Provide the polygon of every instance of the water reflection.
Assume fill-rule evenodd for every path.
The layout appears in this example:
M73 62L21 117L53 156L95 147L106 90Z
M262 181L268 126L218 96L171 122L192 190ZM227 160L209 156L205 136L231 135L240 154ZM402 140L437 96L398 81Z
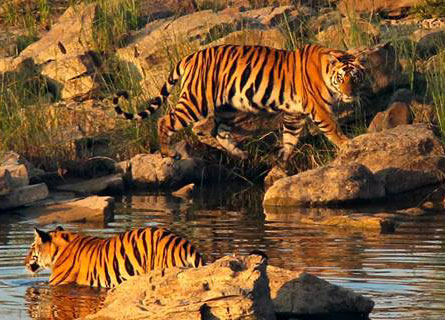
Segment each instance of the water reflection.
M135 228L149 226L161 226L191 240L205 255L208 261L212 261L224 255L235 253L246 254L255 249L260 249L268 254L271 264L293 270L304 270L319 275L328 280L351 288L373 298L377 303L370 319L440 319L445 312L445 215L441 215L409 218L405 220L393 234L381 234L377 231L360 228L344 228L306 223L310 221L320 222L327 217L362 212L358 210L309 209L295 210L263 210L261 206L261 193L232 190L216 191L203 191L190 201L163 195L133 194L117 199L114 221L103 224L72 223L64 226L67 230L74 230L89 234L107 236ZM0 318L70 319L86 315L100 307L105 295L103 291L72 286L51 288L47 285L48 275L38 277L38 283L24 271L23 259L33 238L32 230L33 222L7 218L3 215L0 224ZM56 224L44 225L44 229L54 228Z
M62 285L64 286L51 287L46 283L42 283L33 285L26 290L25 297L25 303L27 306L29 317L35 319L77 319L96 312L102 307L105 297L105 289L96 289L87 287Z

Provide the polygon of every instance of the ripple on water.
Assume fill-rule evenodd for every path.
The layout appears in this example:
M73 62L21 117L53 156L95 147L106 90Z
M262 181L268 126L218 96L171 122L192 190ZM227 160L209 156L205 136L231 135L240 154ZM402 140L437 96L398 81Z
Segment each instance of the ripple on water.
M255 249L263 250L268 254L271 264L297 270L302 268L337 284L351 288L374 299L376 303L371 319L445 319L445 215L425 217L402 224L396 233L383 235L368 231L311 225L300 222L302 217L309 216L316 218L322 215L338 213L320 210L265 214L257 206L240 208L226 203L217 196L191 203L167 196L138 194L126 196L118 203L114 221L103 225L68 224L64 228L105 237L137 227L156 226L166 227L194 242L205 254L209 262L223 255L235 253L246 254ZM32 222L9 222L5 219L0 222L0 319L25 319L29 318L68 319L80 317L97 310L103 302L106 290L72 286L48 287L48 272L33 278L23 267L23 259L33 238ZM47 229L56 227L51 224Z

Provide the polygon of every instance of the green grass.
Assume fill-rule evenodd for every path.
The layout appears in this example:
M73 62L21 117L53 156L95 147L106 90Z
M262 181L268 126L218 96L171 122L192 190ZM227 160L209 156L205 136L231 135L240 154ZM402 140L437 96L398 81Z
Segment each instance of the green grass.
M445 17L445 0L424 0L419 4L412 9L412 12L421 18L441 18Z

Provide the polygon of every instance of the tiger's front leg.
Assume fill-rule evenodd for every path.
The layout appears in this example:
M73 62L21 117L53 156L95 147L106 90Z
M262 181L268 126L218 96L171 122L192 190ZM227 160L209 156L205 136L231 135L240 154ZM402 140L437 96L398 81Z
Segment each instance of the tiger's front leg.
M301 135L303 131L305 123L306 115L302 114L284 114L283 119L283 146L279 152L279 157L285 169L287 166L287 164L291 157L295 147L298 142Z
M311 116L312 121L317 125L321 132L333 143L340 149L349 139L342 131L331 113L321 108L319 108L315 114L315 118Z

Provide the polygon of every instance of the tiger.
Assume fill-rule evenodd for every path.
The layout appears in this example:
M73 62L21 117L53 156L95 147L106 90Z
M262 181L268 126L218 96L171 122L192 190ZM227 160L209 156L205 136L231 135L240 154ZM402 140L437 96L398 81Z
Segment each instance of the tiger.
M136 114L124 112L120 106L120 98L130 99L127 91L117 92L113 99L114 110L119 116L129 120L145 119L158 110L168 97L174 85L181 79L181 90L178 102L172 110L158 120L158 133L161 155L171 157L181 156L169 146L173 134L193 123L209 117L214 117L213 136L224 150L236 157L246 159L248 154L237 146L231 133L233 127L242 114L253 114L267 116L279 113L283 115L282 147L279 153L280 159L285 162L289 160L300 137L307 118L311 119L326 137L340 148L348 139L334 119L333 108L339 102L351 103L358 98L364 77L365 70L362 58L339 50L327 48L312 43L294 51L281 50L263 46L251 46L225 45L205 48L185 57L172 69L158 96L149 101L145 110Z
M133 276L143 274L155 269L162 269L176 266L181 267L199 267L204 265L203 257L191 243L165 229L152 227L137 229L123 233L107 239L66 231L60 226L54 230L48 232L35 228L34 232L35 238L25 259L25 266L31 273L36 273L46 268L51 268L51 273L49 281L49 285L59 285L72 283L94 287L112 288Z

